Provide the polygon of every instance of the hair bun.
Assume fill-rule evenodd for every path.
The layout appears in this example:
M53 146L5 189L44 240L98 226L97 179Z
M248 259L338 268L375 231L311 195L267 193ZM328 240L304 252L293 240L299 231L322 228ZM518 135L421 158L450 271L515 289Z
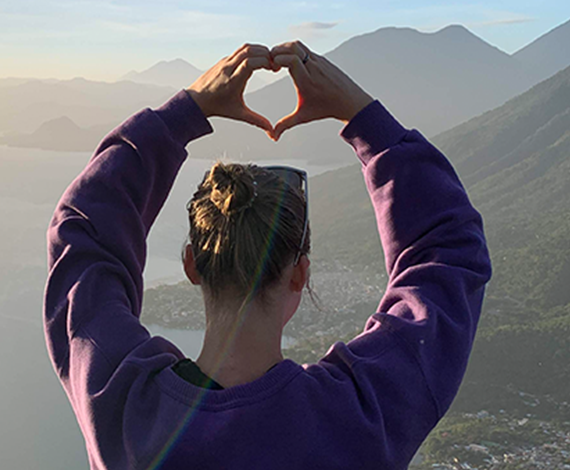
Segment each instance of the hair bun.
M211 188L210 199L220 212L225 216L230 216L243 210L250 207L256 195L254 180L252 175L241 165L216 163L211 170L207 180Z

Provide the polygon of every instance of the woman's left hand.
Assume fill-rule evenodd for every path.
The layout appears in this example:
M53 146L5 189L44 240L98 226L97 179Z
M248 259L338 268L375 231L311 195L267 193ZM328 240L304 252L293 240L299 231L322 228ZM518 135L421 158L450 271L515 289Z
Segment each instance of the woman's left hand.
M224 58L198 78L187 90L198 105L206 117L219 116L245 122L260 127L272 135L273 127L268 119L248 108L244 102L243 95L246 85L255 70L262 69L277 71L280 67L274 65L268 47L261 45L245 44L229 56Z

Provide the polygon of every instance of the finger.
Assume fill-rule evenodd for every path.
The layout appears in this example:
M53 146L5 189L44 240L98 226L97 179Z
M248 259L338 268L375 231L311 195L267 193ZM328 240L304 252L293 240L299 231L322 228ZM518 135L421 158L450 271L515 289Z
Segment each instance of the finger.
M268 132L269 135L273 135L274 129L272 125L268 119L261 115L251 110L250 108L244 107L239 118L241 120L248 123L263 129Z
M265 46L260 44L258 44L245 43L227 58L230 60L236 59L234 58L244 51L249 49L260 50L264 49L268 51L270 50Z
M234 72L232 76L244 78L248 79L252 75L255 70L263 69L272 70L272 65L270 59L267 57L250 57L241 62L241 63Z
M228 62L235 67L232 71L234 71L245 58L250 57L269 57L271 64L271 69L273 72L277 72L282 68L279 66L274 64L267 47L263 45L253 44L248 44L246 43L229 57L228 58Z
M287 55L294 54L298 55L302 59L308 54L313 54L307 46L300 41L292 41L294 42L289 42L273 47L270 52L270 55L274 58L279 55L285 54Z
M309 79L309 75L307 70L304 66L301 60L298 55L294 54L290 54L286 55L279 55L274 58L272 62L276 65L288 68L294 81L302 84L304 81Z
M247 43L245 43L237 49L229 56L228 55L228 60L231 60L244 49L247 47L251 46L251 44Z
M280 136L287 130L304 123L309 122L309 119L298 110L292 113L278 121L274 128L273 135L275 141L279 140Z
M275 63L272 57L270 55L270 60L272 67L273 72L279 72L281 70L281 66Z
M249 58L258 57L265 57L271 60L271 58L268 47L252 45L242 50L234 57L229 61L230 66L233 67L232 73L245 60Z

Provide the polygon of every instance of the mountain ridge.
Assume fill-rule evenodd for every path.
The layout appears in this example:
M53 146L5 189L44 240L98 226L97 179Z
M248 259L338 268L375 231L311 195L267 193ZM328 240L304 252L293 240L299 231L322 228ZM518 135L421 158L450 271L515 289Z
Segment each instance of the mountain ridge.
M349 39L324 56L338 65L371 94L376 97L406 126L420 129L426 135L433 136L498 106L536 84L529 67L488 43L461 25L450 25L434 32L427 33L408 28L382 28ZM156 93L136 88L143 85L128 81L114 83L123 91L93 100L93 88L98 88L85 81L74 80L56 84L21 84L32 89L27 93L19 87L0 87L0 132L16 131L29 133L43 122L65 114L84 128L102 124L105 115L108 125L127 118L133 111L162 104L160 100L147 98ZM328 161L346 161L350 156L350 149L338 145L337 135L342 126L338 122L327 120L300 126L286 133L277 146L256 129L239 122L213 118L212 122L216 131L213 136L192 143L194 157L214 160L222 154L233 160L267 160L268 156L277 160L305 159L317 163L325 157ZM295 109L297 97L291 78L285 77L244 96L244 100L252 108L274 122ZM170 66L192 69L196 75L199 70L182 59L162 61L142 73ZM164 101L180 88L181 81L163 89L172 91L161 95ZM139 95L139 101L120 107L123 100ZM83 151L92 150L90 141L85 141ZM77 108L92 105L93 113ZM182 74L185 86L190 81L187 74ZM363 60L362 50L370 51ZM88 94L82 87L91 88ZM49 104L44 102L49 94ZM95 118L89 121L90 113ZM10 128L16 122L18 127Z
M85 142L91 142L93 150L108 130L108 125L93 126L88 128L82 128L67 116L60 116L60 117L47 121L42 124L32 133L12 133L2 136L1 141L3 144L14 147L26 147L37 148L47 150L70 151L79 152L83 150ZM58 137L62 135L71 136L63 140Z
M538 81L542 81L567 67L570 63L570 50L567 46L570 42L570 20L567 20L517 51L513 55L514 58L527 67L528 70L532 72Z
M162 86L169 86L179 89L188 86L200 76L203 72L190 63L180 58L177 58L169 61L162 60L147 69L143 70L142 72L132 71L121 77L118 81L131 81L137 83L141 83Z
M132 70L118 79L121 81L131 81L137 83L147 84L161 86L169 86L178 90L186 88L202 75L204 71L196 67L187 61L181 58L177 58L172 60L162 60L148 68L140 72ZM247 90L252 91L262 88L268 83L260 78L259 75L254 74L248 83Z

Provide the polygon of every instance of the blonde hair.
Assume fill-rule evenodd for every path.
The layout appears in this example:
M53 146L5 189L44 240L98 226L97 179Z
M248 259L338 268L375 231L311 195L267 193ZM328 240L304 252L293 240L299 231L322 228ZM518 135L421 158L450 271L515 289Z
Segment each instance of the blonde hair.
M207 173L187 206L190 226L189 237L197 271L210 294L216 297L225 290L232 290L245 298L264 293L265 289L280 278L284 268L293 261L299 249L302 255L310 253L310 232L309 228L302 247L300 247L305 222L305 200L301 190L294 188L270 171L252 164L218 163Z

